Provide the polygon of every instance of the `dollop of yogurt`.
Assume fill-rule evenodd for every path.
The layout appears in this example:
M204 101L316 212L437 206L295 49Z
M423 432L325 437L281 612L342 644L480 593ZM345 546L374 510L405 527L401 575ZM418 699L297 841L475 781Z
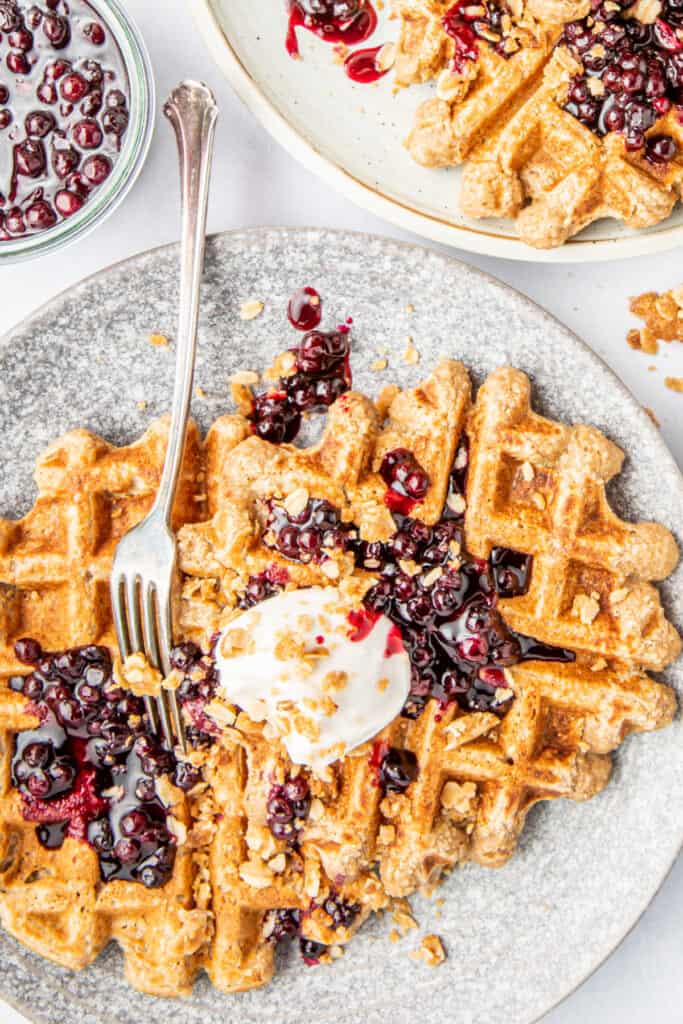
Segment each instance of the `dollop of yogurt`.
M395 627L386 616L369 613L355 605L336 588L314 587L280 593L235 617L221 632L215 654L221 697L237 705L255 721L265 721L284 744L293 763L314 766L326 766L373 737L400 713L410 688L410 663Z

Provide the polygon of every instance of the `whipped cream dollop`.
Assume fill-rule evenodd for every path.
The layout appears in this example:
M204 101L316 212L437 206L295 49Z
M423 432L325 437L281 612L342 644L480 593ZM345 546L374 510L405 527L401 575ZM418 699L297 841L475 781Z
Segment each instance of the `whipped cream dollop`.
M246 712L255 721L265 721L284 744L293 763L314 766L326 766L374 736L399 714L407 697L410 684L410 664L397 628L388 618L355 605L336 588L314 587L280 593L235 617L221 632L215 653L220 695Z

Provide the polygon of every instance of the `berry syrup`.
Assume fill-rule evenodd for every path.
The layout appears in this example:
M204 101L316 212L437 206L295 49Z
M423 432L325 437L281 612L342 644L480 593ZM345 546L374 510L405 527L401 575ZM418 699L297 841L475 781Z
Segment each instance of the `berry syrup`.
M377 16L370 0L289 0L289 20L285 46L290 57L296 58L300 56L296 30L302 27L330 44L340 44L348 47L357 45L367 40L375 31L377 24Z
M129 82L121 53L108 28L85 0L50 0L46 8L20 0L2 0L0 8L0 242L43 231L77 213L110 176L117 161L129 120Z

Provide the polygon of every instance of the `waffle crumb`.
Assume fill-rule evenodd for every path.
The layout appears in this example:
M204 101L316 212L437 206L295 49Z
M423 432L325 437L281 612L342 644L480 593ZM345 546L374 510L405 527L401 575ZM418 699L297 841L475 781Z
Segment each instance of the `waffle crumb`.
M683 393L683 377L665 377L665 386L669 389L675 392Z
M651 408L647 406L643 406L643 410L657 428L661 428L661 424L656 414Z
M158 347L169 347L169 339L165 335L158 333L152 333L149 337L149 341L153 346Z
M259 300L249 300L241 304L239 314L241 320L246 321L250 321L255 319L261 315L265 307L263 302Z
M388 365L388 360L384 356L373 361L370 365L370 369L374 372L378 372L387 369Z
M417 365L420 360L420 354L413 344L412 338L407 338L406 340L407 344L402 356L404 363L411 365Z
M645 325L641 330L631 329L627 335L627 342L631 347L654 354L657 350L657 341L669 342L677 340L683 342L683 284L662 293L648 292L632 298L629 304L631 313L643 320Z
M229 379L229 383L249 387L259 384L259 374L254 371L245 370L241 370L232 374Z
M394 901L392 919L399 929L403 936L409 931L418 928L418 924L410 911L410 907L406 899L399 899Z
M428 966L433 968L439 966L446 958L446 954L440 937L434 934L429 934L423 938L419 946L409 954L413 960L420 960Z
M141 411L145 411L147 409L148 403L146 400L139 400L136 404L137 408Z
M198 399L202 400L207 398L207 393L204 388L198 385L195 389L195 395Z

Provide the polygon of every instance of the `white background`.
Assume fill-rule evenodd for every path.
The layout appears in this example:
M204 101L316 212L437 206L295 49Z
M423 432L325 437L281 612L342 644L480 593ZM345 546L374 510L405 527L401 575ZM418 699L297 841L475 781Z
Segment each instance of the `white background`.
M307 172L277 146L238 101L213 64L192 23L188 0L124 0L125 6L137 20L151 51L159 97L163 99L182 76L202 78L215 90L221 110L216 149L209 227L211 231L254 225L325 226L376 232L410 240L411 236L357 209ZM628 297L646 290L661 289L683 283L683 245L675 252L627 261L569 267L503 261L453 252L529 295L583 337L607 361L643 403L653 409L661 421L663 434L683 467L683 395L665 389L664 376L683 376L683 344L664 345L656 358L631 351L624 342L627 328L635 325L628 313ZM91 236L73 248L34 263L2 268L0 275L0 335L54 295L90 273L141 250L178 239L177 159L170 129L159 115L150 157L138 183L122 207ZM681 859L636 929L607 963L583 987L547 1018L550 1024L644 1024L680 1024L683 1017L683 863ZM23 1018L0 1003L0 1020L15 1024ZM150 309L150 330L154 329L154 313ZM276 7L282 0L266 0Z

